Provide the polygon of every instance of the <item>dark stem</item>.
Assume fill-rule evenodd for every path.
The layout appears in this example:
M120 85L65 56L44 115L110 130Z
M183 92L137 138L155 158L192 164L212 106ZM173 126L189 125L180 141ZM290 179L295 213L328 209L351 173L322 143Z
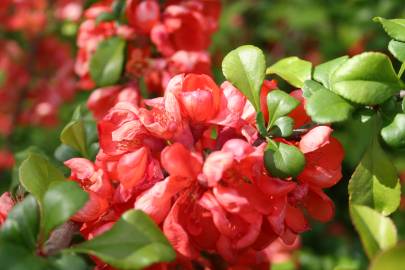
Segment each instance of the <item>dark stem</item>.
M49 256L54 255L60 251L61 250L67 248L70 244L74 235L79 231L79 225L71 221L68 221L56 229L52 232L49 238L45 243L42 249L42 254L46 256Z

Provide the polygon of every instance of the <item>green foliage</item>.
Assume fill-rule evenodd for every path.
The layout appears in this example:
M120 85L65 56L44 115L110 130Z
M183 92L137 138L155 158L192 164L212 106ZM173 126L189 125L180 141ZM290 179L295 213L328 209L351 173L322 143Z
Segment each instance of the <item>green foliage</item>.
M338 58L337 58L324 63L319 65L315 67L313 76L314 80L315 80L322 83L326 88L330 88L331 87L330 80L331 82L331 77L335 70L349 59L349 57L347 56L343 56Z
M367 105L373 105L382 103L399 91L401 87L390 60L387 56L381 53L371 52L367 52L353 57L339 66L333 74L331 80L331 90L345 98L356 103Z
M280 136L284 137L288 137L292 135L293 131L294 124L294 120L290 117L286 116L285 116L278 118L274 123L274 124L280 132Z
M228 53L223 60L222 65L222 71L226 79L229 81L243 93L253 105L257 111L260 111L260 92L265 74L265 66L266 68L264 53L258 48L251 45L244 45Z
M332 92L325 88L318 88L320 89L312 90L312 94L309 98L306 105L306 110L308 114L312 119L314 121L318 123L325 123L340 122L348 119L350 116L354 109L353 105L338 95Z
M270 143L264 154L264 160L265 166L268 172L273 176L283 178L294 177L298 176L303 169L305 165L305 158L303 154L297 147L283 143Z
M388 20L381 17L378 17L374 18L374 21L379 22L381 23L384 29L387 33L388 35L394 39L405 42L405 19L394 19Z
M271 66L266 70L266 74L275 74L279 76L288 82L295 87L302 88L305 81L311 79L312 63L301 59L297 57L289 57L281 60Z
M405 146L405 114L401 113L403 114L397 114L392 122L381 130L381 135L384 140L389 146L397 148L400 148Z
M267 96L267 105L269 113L269 119L268 128L271 128L275 122L279 117L287 115L289 113L299 105L299 101L292 97L286 93L280 90L275 90L270 92L269 92Z
M388 48L392 55L398 60L402 62L405 62L405 43L393 40L392 39L389 43Z
M140 269L157 262L167 262L175 259L175 253L169 243L155 223L145 214L138 210L129 210L121 216L120 220L108 231L103 234L92 239L72 247L71 251L93 255L98 257L115 267L122 269Z
M399 244L381 253L377 256L375 258L372 262L370 268L370 270L388 270L386 269L395 270L402 270L405 264L405 244L403 243L399 243Z
M125 46L126 44L124 40L118 37L113 37L103 41L99 44L95 53L91 58L90 63L90 73L91 77L94 81L98 87L112 85L119 81L124 67L125 51Z
M88 152L86 142L86 136L84 128L84 125L82 120L77 120L69 123L68 123L62 131L60 137L61 141L66 145L71 147L76 150L80 152L86 157Z
M361 205L353 204L350 207L350 212L352 220L360 236L367 255L371 258L381 251L394 246L397 240L397 234L395 226L391 220L378 212L369 207Z

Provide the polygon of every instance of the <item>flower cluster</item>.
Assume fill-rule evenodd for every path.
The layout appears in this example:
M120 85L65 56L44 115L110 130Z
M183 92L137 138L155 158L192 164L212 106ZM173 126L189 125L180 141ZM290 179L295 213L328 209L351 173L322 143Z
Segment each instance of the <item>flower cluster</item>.
M159 4L158 0L134 0L126 1L123 14L125 18L121 21L113 20L101 20L102 16L113 13L114 1L110 0L104 0L94 4L84 12L85 19L80 26L77 41L78 50L75 69L80 78L80 86L85 89L93 89L96 85L90 74L90 62L100 42L115 36L121 37L127 41L127 58L125 66L125 76L135 80L144 79L149 92L161 93L166 86L168 81L172 76L180 73L191 72L210 74L210 68L211 62L207 49L210 44L211 36L216 29L220 10L220 1L180 0L174 0L168 1L164 4Z
M108 229L125 210L132 208L143 210L160 226L178 254L178 260L192 261L199 258L201 252L218 254L231 265L268 265L270 249L266 249L273 243L280 242L290 245L296 244L298 234L309 229L308 217L324 222L333 218L334 204L322 190L336 184L340 180L343 150L339 142L331 136L332 130L329 126L314 126L305 133L286 139L276 139L299 148L305 154L306 166L296 179L281 179L274 176L264 168L263 157L267 142L260 138L256 126L256 113L252 105L241 92L230 83L225 81L220 87L208 75L182 74L173 77L167 84L163 97L141 100L135 87L128 86L113 99L104 97L96 91L88 106L98 120L100 150L94 163L82 158L73 158L65 163L71 170L71 179L78 182L90 196L90 201L71 219L82 224L81 232L88 239ZM302 103L288 115L295 120L295 127L308 126L310 119L306 114L301 89L290 94ZM265 111L265 98L268 92L276 88L275 81L265 81L261 90L262 111ZM119 91L111 87L110 92Z

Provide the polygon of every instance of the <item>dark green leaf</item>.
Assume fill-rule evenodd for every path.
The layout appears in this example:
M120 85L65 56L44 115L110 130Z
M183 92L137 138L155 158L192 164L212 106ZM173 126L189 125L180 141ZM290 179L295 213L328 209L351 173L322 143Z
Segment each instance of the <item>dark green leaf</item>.
M99 44L95 53L91 58L90 63L90 73L91 77L95 82L97 86L101 87L115 84L120 78L123 70L124 62L124 53L126 44L124 40L118 37L113 37L103 41Z
M375 258L371 263L370 270L403 270L405 263L405 243L402 242L395 246L386 250L375 257Z
M397 148L404 147L405 145L405 114L397 114L392 122L381 130L381 135L384 140L389 146Z
M62 254L62 255L58 257L53 259L53 264L55 268L55 270L89 270L90 268L86 263L84 259L77 255L71 254Z
M405 97L403 97L401 106L402 108L402 110L405 114Z
M70 249L74 252L85 253L96 256L115 267L122 269L141 269L157 262L167 262L175 259L175 253L169 243L155 223L145 214L138 210L130 210L123 214L118 223L115 223L112 229L90 240L75 246Z
M292 97L288 94L280 90L275 90L270 92L269 92L267 96L267 103L269 114L269 119L268 128L272 127L274 123L279 117L287 115L289 113L299 105L299 101Z
M349 57L347 56L343 56L338 58L337 58L319 65L315 67L313 77L316 81L321 82L326 88L330 88L331 87L330 83L330 79L335 70L341 65L349 59Z
M53 269L47 264L46 260L41 257L35 255L33 251L28 250L24 247L11 242L0 240L0 255L1 269L8 270L49 270Z
M11 211L8 215L7 219L1 227L0 234L0 238L6 241L11 242L18 245L23 246L29 250L35 250L36 246L36 242L39 230L39 215L38 206L36 201L34 197L28 196L22 202L15 205Z
M112 13L106 12L105 12L101 13L101 14L97 16L96 21L97 26L99 23L109 21L113 21L115 19L115 15Z
M251 45L244 45L228 53L223 60L222 65L222 71L226 79L229 81L243 93L253 105L257 111L260 111L260 91L265 75L265 66L266 68L264 53L258 48Z
M87 146L86 141L87 141L86 136L86 134L83 121L81 120L75 120L77 121L72 121L65 126L61 133L60 138L63 144L67 145L78 151L82 153L82 155L86 157L88 154Z
M22 163L19 170L19 174L21 183L27 191L33 194L35 198L39 201L40 206L42 205L43 197L50 184L55 181L63 181L65 178L63 174L45 158L37 154L31 153L27 159Z
M312 119L314 121L318 123L325 123L340 122L348 119L355 108L346 100L325 88L323 88L313 93L307 101L305 108L308 114Z
M397 240L397 234L395 226L389 218L366 206L351 204L350 207L350 214L354 225L359 234L365 250L367 254L370 258L374 257L377 253L390 247L394 246Z
M80 155L80 153L69 146L68 146L64 144L60 144L56 149L54 153L54 156L58 161L65 162L65 161L78 156Z
M392 39L389 43L388 48L392 55L397 59L402 62L405 62L405 43L393 40Z
M62 182L55 182L50 185L44 196L43 203L43 232L46 237L51 231L51 230L67 221L70 217L83 207L88 199L87 193L80 188L76 182L70 181L64 181Z
M381 23L384 29L387 33L388 35L394 39L405 42L405 19L385 19L380 17L376 17L375 19L374 17L374 21L379 22Z
M302 171L305 165L305 158L303 154L297 147L283 143L279 143L276 150L272 149L268 147L264 154L264 158L265 166L268 172L273 176L282 178L295 177Z
M373 52L368 52L356 56L348 60L340 66L337 69L332 76L331 81L331 90L349 100L359 104L373 105L382 103L401 89L399 80L392 66L390 59L385 54Z
M367 150L352 176L349 183L349 193L350 203L369 206L384 215L388 215L395 211L398 207L400 202L400 185L396 170L391 161L380 146L376 135L372 140L370 145Z
M294 120L290 117L286 116L284 116L279 118L274 122L274 126L276 126L279 131L281 136L283 137L287 137L292 135L293 131L294 124Z
M261 136L264 137L268 136L267 135L267 132L265 120L262 112L261 111L257 113L256 117L256 121L257 127Z
M271 66L266 70L266 74L275 74L279 76L288 82L292 85L299 88L303 87L305 81L311 79L312 64L309 62L301 59L297 57L289 57L280 60Z

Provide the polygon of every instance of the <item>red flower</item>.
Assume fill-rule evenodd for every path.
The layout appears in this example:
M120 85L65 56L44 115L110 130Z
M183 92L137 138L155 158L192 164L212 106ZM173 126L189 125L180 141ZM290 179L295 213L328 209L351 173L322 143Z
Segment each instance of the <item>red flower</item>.
M1 226L7 218L8 213L10 212L14 205L14 202L11 197L9 192L4 192L0 197L0 228Z
M129 25L133 27L138 31L147 35L155 25L159 22L160 16L160 8L157 0L145 0L141 1L137 0L130 0L127 4L126 14L127 16Z

